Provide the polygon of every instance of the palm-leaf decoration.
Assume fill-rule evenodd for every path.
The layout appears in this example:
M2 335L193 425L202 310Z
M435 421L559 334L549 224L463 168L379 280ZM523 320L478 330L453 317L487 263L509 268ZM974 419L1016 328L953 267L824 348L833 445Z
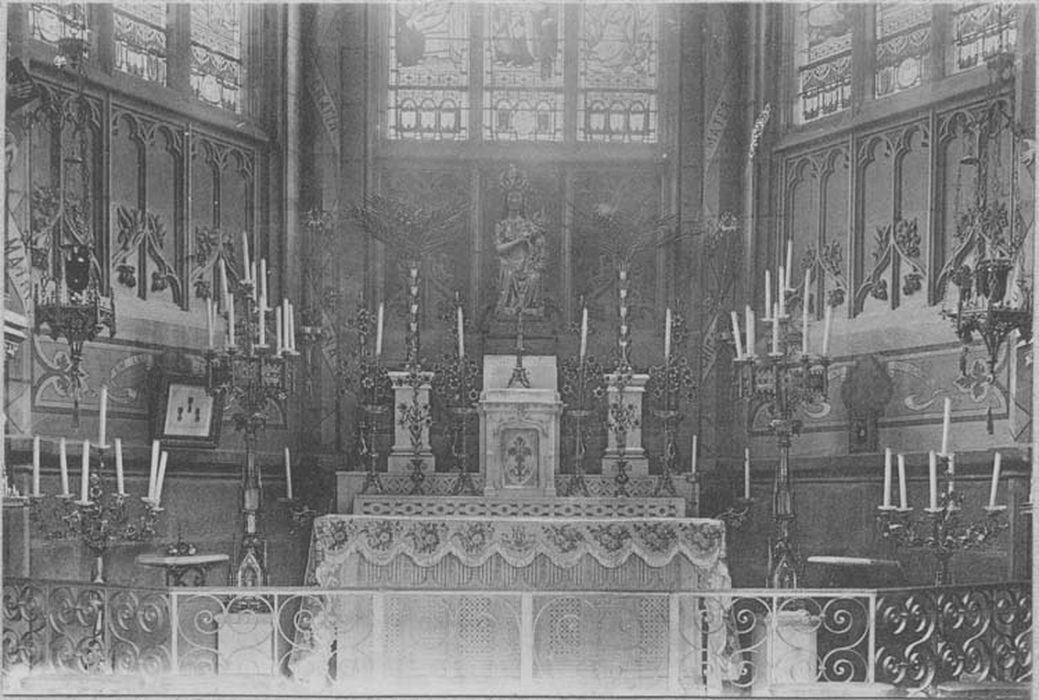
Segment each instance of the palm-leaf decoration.
M677 215L661 215L641 208L634 212L626 211L616 207L601 206L590 212L577 212L578 225L592 232L588 239L590 244L598 248L600 254L618 269L629 269L644 254L654 249L666 246L680 239L682 235L677 225Z
M364 231L387 246L397 255L410 262L420 262L446 246L460 227L464 216L468 213L463 208L451 207L428 209L404 201L375 194L365 196L364 204L352 207L350 213Z

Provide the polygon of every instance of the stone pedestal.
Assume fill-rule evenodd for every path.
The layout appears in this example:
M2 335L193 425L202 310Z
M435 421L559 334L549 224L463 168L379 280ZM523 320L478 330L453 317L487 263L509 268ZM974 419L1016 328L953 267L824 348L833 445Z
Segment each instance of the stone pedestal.
M642 442L643 400L646 385L649 378L649 374L634 374L621 390L616 374L606 374L605 378L607 389L607 406L612 407L619 402L627 414L635 418L635 423L627 428L624 456L629 467L628 476L648 476L648 458ZM621 452L615 431L607 429L607 443L602 460L602 474L613 474Z
M519 497L555 496L555 475L559 467L560 423L562 407L556 387L556 358L549 356L524 357L524 367L530 387L508 386L516 365L515 356L503 355L489 355L484 358L484 387L479 404L480 426L480 460L485 472L485 495Z
M422 416L427 416L430 409L430 387L433 376L432 372L418 372L419 383L413 386L410 382L410 373L403 371L389 371L388 375L391 381L394 393L394 442L388 457L388 473L411 473L411 460L417 456L424 461L424 471L432 474L435 470L435 463L429 440L429 429ZM412 435L408 425L408 418L421 420L422 424L419 430L419 444L417 454L412 443Z

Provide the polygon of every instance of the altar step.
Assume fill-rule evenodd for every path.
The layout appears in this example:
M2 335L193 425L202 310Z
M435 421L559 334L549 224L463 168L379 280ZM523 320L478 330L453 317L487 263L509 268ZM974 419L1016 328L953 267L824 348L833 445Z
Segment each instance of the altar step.
M605 498L559 497L532 499L509 499L478 496L418 496L362 494L354 499L354 514L361 515L436 517L455 516L464 517L583 518L685 518L685 500L681 498Z

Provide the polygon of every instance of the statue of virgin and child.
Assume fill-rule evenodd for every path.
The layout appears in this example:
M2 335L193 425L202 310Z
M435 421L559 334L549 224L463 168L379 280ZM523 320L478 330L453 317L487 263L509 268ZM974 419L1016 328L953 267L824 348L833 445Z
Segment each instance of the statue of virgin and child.
M511 164L500 180L504 194L504 216L495 225L494 232L495 248L499 259L498 294L496 313L500 316L515 316L521 313L541 316L544 310L543 287L543 276L546 266L546 248L545 231L542 214L527 215L527 185L525 177Z

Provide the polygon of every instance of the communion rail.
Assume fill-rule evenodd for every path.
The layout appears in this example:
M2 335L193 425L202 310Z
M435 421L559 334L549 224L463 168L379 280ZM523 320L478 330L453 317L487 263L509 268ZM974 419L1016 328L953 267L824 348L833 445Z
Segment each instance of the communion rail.
M840 589L808 590L740 589L690 592L333 590L309 588L142 588L5 578L3 619L4 691L11 694L45 692L48 684L125 691L240 693L252 686L266 693L427 693L431 692L649 694L804 694L806 684L846 684L838 695L895 685L911 691L953 680L1023 682L1031 677L1031 599L1029 583L872 590Z

